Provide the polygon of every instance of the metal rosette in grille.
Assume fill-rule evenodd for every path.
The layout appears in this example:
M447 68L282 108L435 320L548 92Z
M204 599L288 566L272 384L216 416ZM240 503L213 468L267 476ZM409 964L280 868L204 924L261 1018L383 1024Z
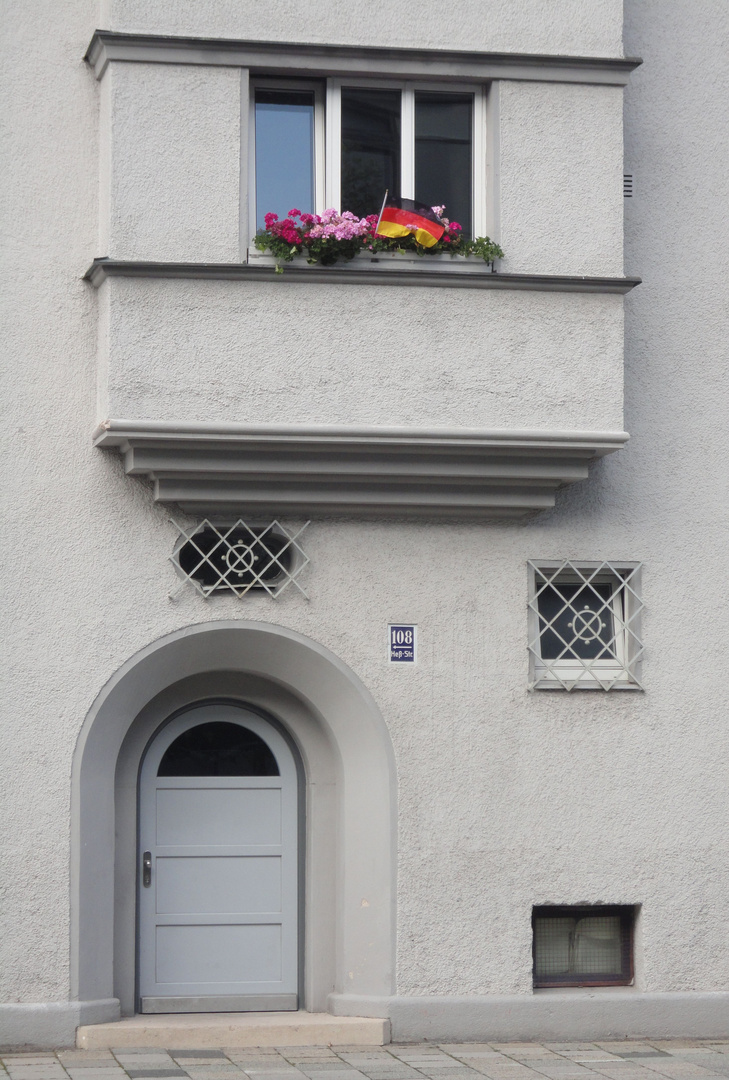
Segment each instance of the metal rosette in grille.
M298 540L309 522L294 530L287 528L276 520L264 525L250 524L240 519L232 524L220 524L206 519L192 529L180 528L180 535L170 558L179 576L191 584L205 597L218 593L232 592L240 598L252 590L262 590L276 598L291 584L305 596L307 595L297 579L309 561Z

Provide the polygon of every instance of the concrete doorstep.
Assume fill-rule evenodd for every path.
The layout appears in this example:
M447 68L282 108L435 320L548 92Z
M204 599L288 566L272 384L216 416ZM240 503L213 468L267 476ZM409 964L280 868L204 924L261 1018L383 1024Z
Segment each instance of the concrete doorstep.
M77 1030L77 1047L83 1050L146 1046L162 1048L173 1046L182 1049L225 1047L262 1047L315 1045L334 1046L368 1046L383 1045L391 1041L389 1020L377 1018L343 1017L299 1011L294 1013L192 1014L139 1015L109 1023L81 1026Z

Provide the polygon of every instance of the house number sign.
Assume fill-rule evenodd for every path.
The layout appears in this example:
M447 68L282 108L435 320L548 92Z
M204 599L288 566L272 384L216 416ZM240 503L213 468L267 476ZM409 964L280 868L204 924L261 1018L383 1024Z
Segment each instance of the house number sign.
M410 624L389 624L388 629L388 647L390 663L416 663L417 636L417 626Z

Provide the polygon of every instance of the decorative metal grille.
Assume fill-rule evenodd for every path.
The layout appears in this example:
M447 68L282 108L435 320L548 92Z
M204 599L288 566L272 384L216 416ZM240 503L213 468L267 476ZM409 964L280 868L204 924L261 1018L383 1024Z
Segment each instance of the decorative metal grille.
M530 688L599 688L606 690L617 688L642 688L639 678L641 656L644 650L640 637L640 617L644 606L640 594L640 564L590 563L558 562L529 562L530 593L529 616Z
M176 524L181 533L170 559L181 577L191 584L206 598L217 592L232 592L240 598L253 589L264 590L272 597L278 597L290 584L307 596L297 578L310 562L298 540L309 522L292 532L276 520L264 526L250 525L241 519L232 524L219 524L206 519L188 531Z

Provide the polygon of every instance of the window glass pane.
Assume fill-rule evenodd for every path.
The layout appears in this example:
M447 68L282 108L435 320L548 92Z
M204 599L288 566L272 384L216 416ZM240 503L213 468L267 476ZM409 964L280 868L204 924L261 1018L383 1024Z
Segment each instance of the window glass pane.
M293 207L307 213L314 213L314 122L315 98L313 91L265 90L258 88L255 93L256 225L257 229L264 228L265 213L275 212L282 220Z
M401 120L401 94L399 90L379 90L356 88L343 88L341 94L342 153L341 172L341 210L348 210L361 217L371 214L379 214L386 189L391 195L400 196Z
M620 974L622 969L621 950L620 918L616 916L591 916L577 920L574 932L574 971L586 974L600 973L607 974Z
M545 587L538 598L541 646L541 654L544 659L599 659L608 660L616 658L614 637L615 631L611 600L613 588L609 583L577 584L557 582Z
M415 92L415 199L430 206L446 205L445 216L461 225L466 236L472 237L473 169L472 131L473 127L473 95L432 92Z
M619 915L591 916L581 918L557 917L537 917L534 924L534 976L560 976L619 975L623 974L621 939L621 920Z
M211 722L193 727L178 737L165 752L158 770L158 776L183 776L190 777L213 776L278 776L279 771L274 755L268 746L258 735L241 725L224 722Z

